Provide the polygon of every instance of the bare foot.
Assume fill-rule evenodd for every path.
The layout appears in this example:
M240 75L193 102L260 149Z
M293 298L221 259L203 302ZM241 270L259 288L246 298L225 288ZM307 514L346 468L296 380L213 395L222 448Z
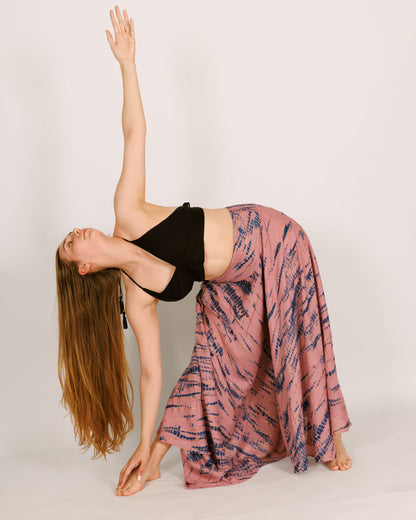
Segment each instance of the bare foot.
M341 433L333 434L333 440L336 450L336 456L333 460L325 462L329 468L333 471L339 470L344 471L350 469L352 464L351 458L348 455L344 445L341 438Z
M151 467L148 463L142 471L138 468L132 471L122 489L117 491L116 494L119 496L129 496L138 492L142 490L146 481L154 480L160 478L161 474L160 475L159 465ZM139 481L138 476L141 476Z

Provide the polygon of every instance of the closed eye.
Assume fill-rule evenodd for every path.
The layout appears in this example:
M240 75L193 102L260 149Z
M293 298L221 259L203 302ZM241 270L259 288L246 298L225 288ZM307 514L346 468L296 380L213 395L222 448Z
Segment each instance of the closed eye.
M64 247L65 245L65 247L72 243L72 240L67 240L65 243ZM70 232L67 234L69 235L72 233Z

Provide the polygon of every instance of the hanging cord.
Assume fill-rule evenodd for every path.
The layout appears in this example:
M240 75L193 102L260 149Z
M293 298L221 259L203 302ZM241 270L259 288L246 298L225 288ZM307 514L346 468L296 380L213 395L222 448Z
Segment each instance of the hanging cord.
M128 327L127 319L126 317L123 299L123 296L121 282L121 275L120 273L119 285L120 293L119 298L120 314L122 314L123 320L123 329L127 329Z

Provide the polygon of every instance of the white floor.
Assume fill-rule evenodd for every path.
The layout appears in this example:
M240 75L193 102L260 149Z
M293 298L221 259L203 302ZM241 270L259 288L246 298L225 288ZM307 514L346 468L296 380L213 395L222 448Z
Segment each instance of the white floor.
M343 435L344 443L352 459L352 468L347 471L333 472L309 457L310 467L307 472L295 475L288 459L265 466L252 478L245 482L231 486L193 490L184 487L179 448L172 446L161 463L161 479L147 483L141 492L130 497L117 497L114 492L120 470L130 453L112 454L107 461L89 461L90 455L75 451L71 454L51 454L33 453L29 455L1 459L0 478L0 516L1 520L72 519L83 520L128 519L248 519L252 520L283 519L351 519L355 520L390 519L416 520L416 453L414 435L416 424L414 408L400 412L388 410L381 413L371 412L350 414L352 425L350 431Z

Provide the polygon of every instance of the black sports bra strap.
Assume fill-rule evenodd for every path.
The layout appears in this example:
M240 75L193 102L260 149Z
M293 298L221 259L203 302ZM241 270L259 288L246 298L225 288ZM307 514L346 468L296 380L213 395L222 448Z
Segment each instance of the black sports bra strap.
M130 275L123 270L120 270L125 274L139 287L143 289Z
M123 270L120 270L124 273L139 287L144 291L153 296L159 298L159 297L164 295L170 286L174 282L175 276L176 278L178 274L178 270L176 266L172 276L164 290L160 292L154 291L146 288L140 285L127 273Z

